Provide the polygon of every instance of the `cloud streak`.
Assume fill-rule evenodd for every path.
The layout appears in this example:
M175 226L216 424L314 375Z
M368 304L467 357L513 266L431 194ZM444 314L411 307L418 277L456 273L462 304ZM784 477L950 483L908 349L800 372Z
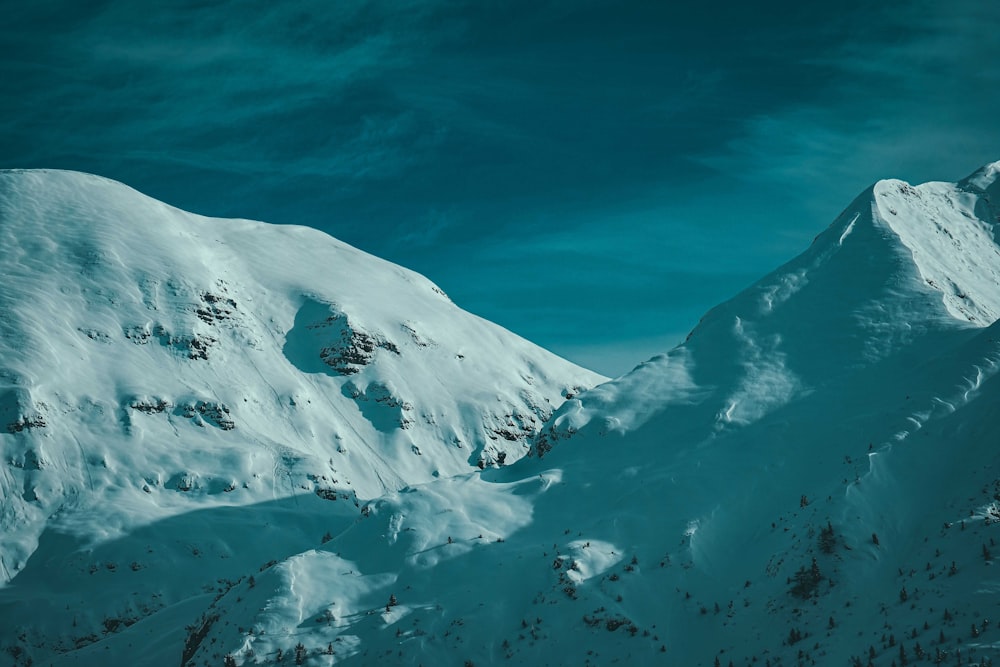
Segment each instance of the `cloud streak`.
M827 183L844 184L858 191L881 177L898 177L912 180L955 179L1000 155L1000 133L995 114L1000 98L996 84L1000 79L1000 8L994 4L962 0L954 3L915 2L881 8L854 39L844 41L829 53L809 60L809 65L829 74L814 99L786 105L745 119L740 134L702 157L703 163L717 169L731 169L747 182L768 186L796 186L810 192L823 192Z
M686 333L704 311L799 251L852 197L878 177L955 178L1000 155L997 17L992 3L888 0L876 9L859 0L829 6L782 2L733 4L724 13L709 3L587 2L357 2L230 0L221 3L40 0L11 8L0 45L7 58L0 62L0 155L8 167L68 167L116 178L160 199L195 212L312 225L373 253L428 274L462 305L608 374L619 373L624 355L661 351L644 347Z

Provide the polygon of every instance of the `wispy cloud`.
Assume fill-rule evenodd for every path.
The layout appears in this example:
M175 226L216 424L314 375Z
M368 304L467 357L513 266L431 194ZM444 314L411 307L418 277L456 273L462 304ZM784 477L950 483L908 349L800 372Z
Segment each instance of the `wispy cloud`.
M841 184L856 191L881 177L897 177L915 180L953 179L1000 155L1000 132L995 113L1000 106L1000 45L1000 5L967 0L950 3L912 2L868 11L853 38L845 39L829 53L816 55L807 62L824 80L817 95L804 102L793 102L745 119L739 134L718 149L702 155L703 162L752 183L790 187L812 193L830 192L830 184Z
M168 202L198 212L314 225L364 249L428 274L461 304L550 347L610 359L609 344L629 353L635 341L659 341L689 329L703 312L795 253L858 192L878 177L954 178L1000 155L1000 128L993 117L1000 106L1000 5L978 0L891 0L876 7L861 0L822 5L783 2L780 11L764 13L752 3L734 3L723 13L710 3L613 2L609 0L489 3L460 0L365 1L159 0L152 2L40 0L11 7L0 35L0 154L1 166L75 168L117 178Z
M453 28L427 22L434 4L397 2L373 8L367 3L272 3L232 1L223 5L199 5L181 11L172 3L103 2L68 26L51 26L46 11L23 17L22 38L7 36L13 58L6 65L5 99L14 107L8 132L50 137L46 143L60 145L62 154L92 154L103 149L120 161L148 158L154 153L167 162L195 164L243 174L272 173L277 159L290 171L343 178L398 173L412 157L402 155L397 146L415 153L419 147L405 137L413 131L414 117L403 108L372 108L369 97L386 77L420 58ZM23 88L41 73L47 85L32 89Z

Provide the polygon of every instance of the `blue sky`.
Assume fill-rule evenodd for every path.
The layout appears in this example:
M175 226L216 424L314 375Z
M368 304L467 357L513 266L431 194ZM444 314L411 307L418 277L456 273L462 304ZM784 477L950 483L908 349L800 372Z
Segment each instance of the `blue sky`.
M680 341L704 312L802 250L864 188L881 177L954 181L1000 156L1000 4L983 0L813 3L789 2L359 2L229 0L160 2L39 0L6 8L0 39L0 167L72 168L114 178L174 205L197 213L309 225L431 277L460 305L583 365L613 376Z

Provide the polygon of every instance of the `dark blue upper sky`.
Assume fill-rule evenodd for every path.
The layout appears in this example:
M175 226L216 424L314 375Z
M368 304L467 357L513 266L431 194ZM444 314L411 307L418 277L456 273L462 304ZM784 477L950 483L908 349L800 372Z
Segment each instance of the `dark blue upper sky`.
M954 181L1000 155L1000 3L979 0L812 3L790 2L360 2L242 0L165 2L37 0L6 7L0 38L0 167L54 167L96 172L195 213L312 225L360 248L423 273L443 287L457 303L583 365L613 376L680 341L705 311L800 251L866 186L881 177Z

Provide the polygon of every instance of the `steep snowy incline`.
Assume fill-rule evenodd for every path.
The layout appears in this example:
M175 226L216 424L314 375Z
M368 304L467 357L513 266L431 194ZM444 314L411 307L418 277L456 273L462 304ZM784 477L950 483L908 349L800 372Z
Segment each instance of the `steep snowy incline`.
M683 346L637 367L634 371L566 403L553 420L551 431L540 443L543 453L552 439L596 421L599 429L634 429L668 405L691 403L695 394L705 414L720 430L730 424L750 424L795 397L835 383L892 355L913 354L914 342L950 335L952 331L990 325L1000 314L1000 249L994 231L1000 219L998 163L985 167L958 184L930 183L914 187L900 181L881 181L863 193L798 257L705 315Z
M604 380L458 308L426 278L351 248L313 229L198 217L157 202L119 183L84 174L56 171L0 171L0 418L0 586L14 584L0 626L7 627L17 606L36 593L20 575L39 543L59 546L35 559L53 558L70 543L77 549L132 536L152 522L203 511L207 526L179 528L176 539L226 539L216 515L244 548L246 515L221 509L270 503L257 526L287 514L290 501L317 515L355 519L361 502L412 484L515 461L563 396ZM219 544L230 565L204 569L203 577L229 576L250 567L233 553L233 544ZM256 567L265 553L285 554L299 539L278 533L270 546L245 556ZM191 591L180 585L164 593L162 583L179 573L173 569L153 586L176 601ZM163 557L164 567L175 567L199 548L189 547L186 554ZM206 583L190 572L184 575L196 592ZM81 623L80 637L98 626Z
M983 666L1000 651L999 631L992 623L1000 597L994 571L1000 509L996 372L1000 367L997 324L963 337L885 382L877 370L857 376L857 397L824 390L804 396L753 424L737 425L713 436L713 426L672 410L632 432L583 431L558 444L542 461L523 459L509 468L414 487L370 504L363 519L327 544L301 552L258 575L254 586L242 581L203 608L207 625L189 664L209 665L229 654L239 664L276 664L300 648L309 665L526 664L552 665L657 664L711 667L715 664L806 665L899 664L900 656Z
M925 661L985 665L1000 653L1000 637L993 623L1000 587L993 573L1000 520L999 420L1000 324L989 322L1000 296L995 278L1000 262L992 236L998 210L991 204L995 166L964 182L915 187L887 180L864 192L801 256L706 315L685 344L564 403L537 439L534 454L502 469L415 486L367 505L363 519L318 548L301 552L266 571L266 583L239 584L203 608L204 633L190 633L190 664L209 664L228 655L238 664L279 664L284 656L301 656L305 664L489 664L884 665Z
M653 576L666 600L624 605L629 617L657 618L680 665L772 659L777 664L846 664L850 658L877 654L876 664L900 659L898 646L883 637L905 635L912 660L915 642L929 656L940 632L949 640L939 648L953 658L959 648L991 657L1000 640L979 640L988 611L1000 601L989 567L995 539L989 527L1000 518L1000 458L996 449L999 356L1000 254L996 240L998 163L957 184L931 183L914 187L899 181L882 181L864 193L802 255L706 315L685 344L621 377L567 401L544 429L534 448L542 461L527 460L504 475L559 469L562 486L536 503L535 516L562 502L585 507L607 501L615 511L592 510L582 539L611 542L618 552L683 566L681 571ZM597 485L592 466L613 472ZM814 557L819 570L814 586L807 572ZM586 590L593 607L606 591ZM796 636L809 635L804 660ZM578 532L580 523L565 512L564 522ZM796 581L805 581L805 596L793 593Z
M255 281L231 281L210 303L247 302L279 324L274 365L255 362L276 390L254 385L242 394L224 394L235 429L213 428L228 413L194 408L187 422L176 389L131 388L106 357L88 399L108 414L78 423L89 455L127 437L131 448L82 468L80 499L93 487L113 503L131 503L146 521L92 523L69 495L30 559L0 592L0 664L198 665L641 664L803 667L814 665L991 664L1000 653L1000 580L993 576L1000 540L1000 383L1000 255L995 239L1000 162L957 184L879 182L856 199L805 253L707 314L684 344L614 380L579 393L569 385L597 379L569 366L546 386L575 393L543 424L524 429L534 448L510 465L490 466L487 435L481 472L471 444L450 469L412 467L440 451L428 439L418 457L387 435L364 461L382 474L413 477L404 489L366 477L360 465L350 473L375 491L365 503L329 502L294 474L324 460L314 454L241 458L248 445L223 449L244 426L243 395L262 413L272 395L285 398L260 421L279 420L283 436L300 443L324 424L308 410L330 385L351 405L372 426L346 445L349 461L384 415L418 414L405 344L391 312L315 291L282 304L305 290L278 272L245 268ZM193 331L215 337L202 360L199 346L174 347L189 332L190 297L146 314L147 344L119 340L101 348L151 373L163 365L204 370L206 375L181 374L185 395L198 396L236 354L218 328ZM23 363L12 394L22 406L3 445L31 444L17 466L7 468L25 507L36 507L47 494L42 484L22 485L65 449L48 417L79 414L78 408L53 409L59 395ZM160 442L186 446L169 466L212 460L185 492L149 482L150 494L110 481L149 464L142 452ZM267 260L238 222L208 221L223 247L201 244L240 268ZM94 293L84 291L78 315L112 323L93 326L97 340L119 323ZM449 351L455 340L430 317L406 320L419 337ZM21 309L6 321L21 330L66 318ZM248 482L227 493L202 491L212 469ZM98 397L108 390L135 397L138 407L114 413ZM434 313L453 307L429 289L406 296ZM83 362L68 361L61 377L73 383ZM338 407L338 432L346 441L349 411ZM225 223L241 230L238 240L213 229ZM468 385L476 400L491 407L496 399ZM302 387L273 368L320 383ZM332 346L329 331L358 344ZM331 352L298 356L307 344ZM396 395L412 402L412 411L393 404ZM323 450L340 471L340 452ZM419 419L395 437L424 428ZM263 227L257 234L299 233ZM52 310L40 296L33 307Z

